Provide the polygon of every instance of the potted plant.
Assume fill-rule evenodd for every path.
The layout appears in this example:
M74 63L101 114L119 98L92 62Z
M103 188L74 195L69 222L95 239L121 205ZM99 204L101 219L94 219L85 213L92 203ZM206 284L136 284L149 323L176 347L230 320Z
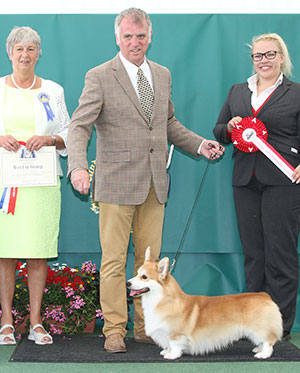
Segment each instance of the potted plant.
M85 332L93 332L96 318L102 318L102 314L99 302L99 273L96 269L96 265L89 261L85 261L80 268L72 268L64 264L54 264L52 269L48 265L48 273L44 292L41 312L42 314L42 321L46 329L52 334L79 334ZM13 303L13 312L15 320L15 327L17 331L24 332L29 330L29 315L30 309L29 302L28 281L26 264L19 262L17 268L17 273L16 286ZM86 328L92 325L91 329Z

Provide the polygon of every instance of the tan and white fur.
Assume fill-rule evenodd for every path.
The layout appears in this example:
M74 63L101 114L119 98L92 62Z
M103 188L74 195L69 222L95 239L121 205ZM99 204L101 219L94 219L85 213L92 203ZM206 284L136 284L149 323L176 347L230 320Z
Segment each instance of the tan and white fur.
M219 296L205 296L189 295L185 294L169 271L169 259L166 257L155 263L151 258L150 247L146 249L145 262L139 269L137 275L127 282L127 286L131 291L132 296L142 296L142 303L145 321L145 333L155 341L162 348L161 355L167 359L177 359L183 354L204 354L221 349L242 338L248 338L254 345L254 357L261 359L269 358L272 354L274 344L281 339L283 330L282 325L282 318L278 307L267 293L247 293Z

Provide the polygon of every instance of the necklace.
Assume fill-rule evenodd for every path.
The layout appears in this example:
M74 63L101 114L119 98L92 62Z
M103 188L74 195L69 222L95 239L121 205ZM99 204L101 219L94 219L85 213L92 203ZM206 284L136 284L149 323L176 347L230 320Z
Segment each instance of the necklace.
M34 86L36 82L36 75L34 75L34 79L33 82L30 87L26 88L23 88L18 85L15 80L13 74L11 74L11 77L12 81L16 87L17 88L21 90L29 90L34 87Z

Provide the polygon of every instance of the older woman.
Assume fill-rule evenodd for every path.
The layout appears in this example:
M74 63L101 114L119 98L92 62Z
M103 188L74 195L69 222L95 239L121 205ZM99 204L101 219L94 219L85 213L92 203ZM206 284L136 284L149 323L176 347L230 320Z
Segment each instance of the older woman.
M252 39L251 56L255 73L245 83L234 85L231 89L219 116L214 132L217 139L226 144L230 143L232 130L244 117L256 117L264 123L268 132L268 142L296 169L292 176L294 183L261 152L247 153L234 148L233 190L239 231L244 253L244 263L247 291L267 291L280 308L283 317L284 337L288 340L295 317L299 269L297 248L299 231L300 193L300 143L299 139L300 129L300 85L288 80L292 67L287 48L282 38L276 34L264 34Z
M67 156L66 141L69 120L69 116L66 108L63 88L54 82L40 78L35 73L35 67L41 53L41 45L40 38L36 31L28 27L14 27L7 39L7 52L12 65L12 74L0 78L0 147L12 152L20 151L20 142L26 143L27 151L34 152L46 146L55 146L57 162L57 185L40 187L19 187L16 202L14 214L0 213L0 301L2 313L0 335L0 344L4 345L15 344L12 310L12 301L14 297L16 265L19 258L26 259L28 270L28 279L30 306L30 333L28 338L38 344L52 344L52 337L44 330L41 320L41 306L43 292L47 275L47 258L57 257L57 243L59 231L60 207L61 198L60 189L60 177L62 173L59 161L59 155ZM0 191L0 199L3 194L3 187Z

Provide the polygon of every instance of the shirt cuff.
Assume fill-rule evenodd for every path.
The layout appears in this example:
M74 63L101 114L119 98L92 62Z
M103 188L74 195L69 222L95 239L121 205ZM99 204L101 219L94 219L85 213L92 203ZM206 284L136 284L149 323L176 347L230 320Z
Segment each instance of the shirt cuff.
M197 151L198 154L201 155L201 149L203 145L206 140L205 138L201 143Z

